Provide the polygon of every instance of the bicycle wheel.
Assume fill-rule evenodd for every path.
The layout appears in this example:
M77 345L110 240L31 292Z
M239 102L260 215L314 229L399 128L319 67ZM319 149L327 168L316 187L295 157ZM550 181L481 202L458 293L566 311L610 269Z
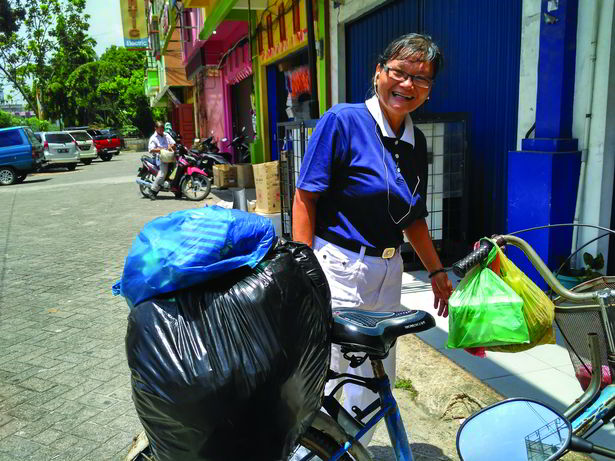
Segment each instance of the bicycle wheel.
M289 456L287 461L326 461L332 457L342 446L330 436L311 427L299 440L298 444L293 450ZM347 453L339 460L346 461L353 461L353 458Z

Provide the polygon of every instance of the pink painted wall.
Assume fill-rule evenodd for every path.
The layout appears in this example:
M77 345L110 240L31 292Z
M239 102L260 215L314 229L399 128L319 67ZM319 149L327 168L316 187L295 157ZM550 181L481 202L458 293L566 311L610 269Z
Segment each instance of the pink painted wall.
M224 101L222 76L208 76L206 71L202 79L201 95L199 103L199 107L201 123L201 137L205 138L213 135L217 141L226 136L225 123L225 114L226 110Z
M200 79L200 96L197 109L200 115L200 129L201 137L208 137L213 135L218 141L222 138L226 137L230 139L232 135L231 85L252 74L249 46L247 43L242 46L235 48L227 58L217 76L210 72L205 71ZM198 40L198 35L202 29L203 23L202 11L198 8L190 9L190 25L199 28L183 30L183 34L190 34L191 41L183 43L182 58L185 66L200 48L204 47L206 65L217 66L222 56L236 44L240 39L248 34L248 22L236 21L225 21L217 27L216 34L211 36L207 41ZM219 142L219 147L224 149L223 143Z

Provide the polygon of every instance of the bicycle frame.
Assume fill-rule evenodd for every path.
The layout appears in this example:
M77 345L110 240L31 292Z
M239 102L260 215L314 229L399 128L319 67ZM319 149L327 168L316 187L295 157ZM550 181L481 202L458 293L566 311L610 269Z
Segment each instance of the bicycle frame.
M339 387L348 382L368 388L378 393L379 398L360 413L367 414L378 408L378 412L363 425L352 416L331 396L329 403L335 405L331 410L339 425L345 428L351 437L328 461L337 461L346 453L354 448L358 441L381 420L385 420L391 443L397 461L413 461L412 453L397 403L392 393L389 379L385 372L381 360L375 359L371 362L374 373L374 378L365 378L349 374L340 374L336 377L347 377L352 379L341 382L332 393L333 395ZM329 411L330 405L324 407Z

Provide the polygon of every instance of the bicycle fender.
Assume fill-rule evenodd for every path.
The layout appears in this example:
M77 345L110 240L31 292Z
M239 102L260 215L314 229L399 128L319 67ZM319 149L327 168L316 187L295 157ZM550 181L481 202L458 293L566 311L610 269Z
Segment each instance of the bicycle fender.
M352 438L327 414L321 411L319 411L312 423L313 428L330 436L342 446ZM348 451L356 461L373 461L369 453L363 445L358 441L354 441Z

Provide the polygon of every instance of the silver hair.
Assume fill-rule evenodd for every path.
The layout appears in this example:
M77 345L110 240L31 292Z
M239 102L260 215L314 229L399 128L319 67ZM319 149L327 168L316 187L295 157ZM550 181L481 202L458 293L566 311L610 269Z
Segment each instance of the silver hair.
M377 64L382 67L392 60L404 60L422 62L431 62L433 69L434 80L439 70L443 64L443 58L438 46L435 43L430 36L416 33L411 33L402 36L392 41L378 58ZM377 82L378 72L373 76L372 92L377 95Z

